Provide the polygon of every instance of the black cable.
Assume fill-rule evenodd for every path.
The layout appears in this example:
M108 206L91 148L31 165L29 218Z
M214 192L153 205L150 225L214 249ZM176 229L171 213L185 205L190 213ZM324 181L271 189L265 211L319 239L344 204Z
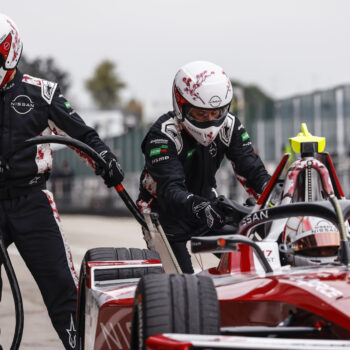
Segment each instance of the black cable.
M2 238L2 234L0 232L0 257L4 265L5 270L10 284L15 306L16 324L15 329L14 336L10 350L15 350L19 349L22 337L23 332L24 316L22 299L20 290L16 276L8 254Z

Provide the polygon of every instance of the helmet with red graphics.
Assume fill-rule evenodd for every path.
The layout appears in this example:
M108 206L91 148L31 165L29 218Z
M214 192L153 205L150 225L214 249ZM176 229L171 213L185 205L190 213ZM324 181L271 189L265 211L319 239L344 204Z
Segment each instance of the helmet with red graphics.
M0 88L2 88L9 80L12 74L16 68L22 52L22 42L19 36L19 32L16 25L10 18L3 14L0 14Z
M282 239L288 256L288 262L293 265L297 266L314 265L333 262L337 259L337 255L340 244L340 235L338 230L331 222L317 217L302 216L300 217L293 217L288 219L284 230Z
M229 110L230 105L233 95L233 91L231 83L229 79L221 67L209 62L203 61L195 61L182 66L176 74L173 84L173 105L176 116L182 125L190 135L203 145L207 146L215 139L224 123Z

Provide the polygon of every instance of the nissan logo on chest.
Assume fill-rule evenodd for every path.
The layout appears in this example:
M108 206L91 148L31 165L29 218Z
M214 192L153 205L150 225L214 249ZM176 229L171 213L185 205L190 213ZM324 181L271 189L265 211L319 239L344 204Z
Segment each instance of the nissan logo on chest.
M34 103L33 102L28 96L24 95L18 95L11 103L11 107L19 114L26 114L30 112L34 107Z

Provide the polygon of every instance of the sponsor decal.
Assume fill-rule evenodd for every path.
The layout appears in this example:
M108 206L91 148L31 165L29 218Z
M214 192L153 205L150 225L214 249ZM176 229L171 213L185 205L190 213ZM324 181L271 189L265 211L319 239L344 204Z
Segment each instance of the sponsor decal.
M6 91L12 88L15 84L12 80L11 82L6 83L2 88L2 92Z
M261 211L248 215L242 219L241 224L244 225L250 224L261 220L266 219L269 217L268 212L267 210L262 210L264 211Z
M231 140L232 135L234 127L235 120L234 117L228 114L224 122L223 126L220 130L219 135L221 141L228 147L229 147Z
M36 86L41 86L42 84L42 80L38 78L36 78L26 74L24 74L22 80L23 82Z
M180 131L178 126L173 119L170 119L162 123L161 129L162 133L163 133L173 141L176 147L177 153L180 154L182 150L183 146L183 143Z
M245 147L252 145L253 144L249 141L250 142L243 143L242 146Z
M249 134L246 132L244 132L241 136L243 142L249 139Z
M213 226L214 222L214 218L211 212L211 211L215 212L211 207L209 204L204 210L205 212L207 223L208 227L211 228Z
M324 220L322 220L318 222L315 227L312 228L312 232L313 234L329 232L335 232L336 230L336 228L330 223ZM311 227L310 228L311 230Z
M65 107L71 111L67 114L70 116L76 113L76 112L73 108L72 110L72 106L70 104L65 98L63 94L60 94L59 97L60 98L64 99L63 104L64 102Z
M202 136L202 132L197 130L197 129L193 127L189 124L185 124L185 127L192 133L196 134L201 137Z
M195 149L191 149L193 150L189 150L186 155L186 159L188 159L192 157L195 151Z
M111 322L106 323L100 322L101 330L106 342L107 346L109 350L118 349L129 348L129 342L131 326L131 322L126 322L122 321L122 322L117 321L115 325Z
M209 104L213 107L215 108L220 106L222 101L220 97L218 96L212 96L209 101Z
M41 94L44 100L49 104L51 104L52 99L57 86L57 83L52 82L44 80L42 80L42 83Z
M154 139L150 141L150 144L154 143L155 144L161 144L159 143L167 144L168 142L168 140L166 139Z
M9 42L5 42L3 47L5 51L8 51L10 48L10 43Z
M161 156L163 157L156 158L151 161L151 164L153 164L163 161L167 160L171 157L167 156Z
M209 203L210 202L206 202L204 201L197 204L198 205L193 205L194 203L192 205L192 210L194 214L195 214L198 219L199 217L199 212L207 207L208 207Z
M70 328L66 330L69 336L69 343L72 348L75 348L76 344L76 330L74 324L73 315L71 314Z
M107 150L103 150L105 151L101 151L99 155L103 158L108 152Z
M30 112L34 107L34 104L32 100L28 96L24 95L19 95L15 97L15 98L11 103L11 107L19 114L26 114Z
M160 155L159 154L167 152L168 146L169 145L161 145L160 147L151 149L150 152L149 156L151 157L156 155Z
M214 158L217 154L217 146L214 140L209 146L209 154Z
M35 177L29 181L29 185L37 184L41 177L39 176L37 176Z
M296 285L300 287L304 287L308 288L313 289L320 294L321 294L329 298L339 298L343 296L343 293L339 290L318 279L307 279L303 277L292 277L290 279L294 285Z

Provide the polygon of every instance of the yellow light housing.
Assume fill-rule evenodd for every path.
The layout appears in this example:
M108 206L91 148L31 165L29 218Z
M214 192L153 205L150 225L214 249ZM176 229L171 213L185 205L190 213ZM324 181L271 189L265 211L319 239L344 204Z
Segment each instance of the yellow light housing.
M311 149L312 147L315 152L320 153L324 151L326 143L326 139L325 137L321 137L313 136L308 130L306 123L302 123L300 132L296 137L290 138L289 139L292 148L295 153L302 153L307 149ZM312 146L310 147L307 146Z

